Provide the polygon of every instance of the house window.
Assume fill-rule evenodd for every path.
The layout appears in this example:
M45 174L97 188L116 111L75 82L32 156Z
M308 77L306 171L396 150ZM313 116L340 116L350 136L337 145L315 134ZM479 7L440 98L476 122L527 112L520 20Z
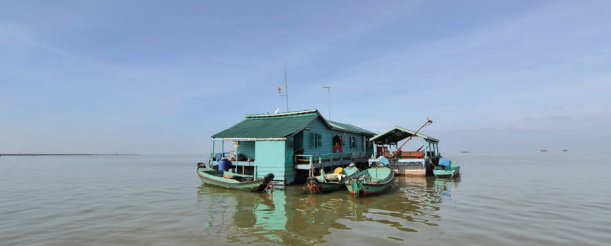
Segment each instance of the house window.
M356 137L352 136L351 138L350 136L350 147L351 149L355 149L357 148L356 143Z
M322 147L322 135L318 133L311 133L310 136L310 146L313 148L317 148Z

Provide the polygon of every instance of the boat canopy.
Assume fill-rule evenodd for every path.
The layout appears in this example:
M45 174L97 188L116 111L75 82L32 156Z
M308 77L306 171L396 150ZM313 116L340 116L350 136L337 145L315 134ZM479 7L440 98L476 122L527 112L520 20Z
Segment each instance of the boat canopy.
M414 135L415 131L404 128L398 126L394 126L396 127L391 128L371 138L370 141L376 144L396 144L400 141ZM417 133L416 136L423 138L426 142L433 143L437 143L440 141L438 140L420 133Z

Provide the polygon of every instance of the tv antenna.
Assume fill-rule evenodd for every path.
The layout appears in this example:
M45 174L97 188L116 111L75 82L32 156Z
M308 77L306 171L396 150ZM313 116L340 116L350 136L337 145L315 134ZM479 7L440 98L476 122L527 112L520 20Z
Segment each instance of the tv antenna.
M328 118L330 121L331 117L331 98L330 91L331 87L329 86L324 86L326 87L322 87L328 89L329 101L329 118Z
M278 86L278 90L279 96L282 96L286 97L286 108L287 112L289 111L288 94L288 85L287 78L286 65L286 61L284 62L285 78L285 93L283 96L282 92L282 87L280 86Z

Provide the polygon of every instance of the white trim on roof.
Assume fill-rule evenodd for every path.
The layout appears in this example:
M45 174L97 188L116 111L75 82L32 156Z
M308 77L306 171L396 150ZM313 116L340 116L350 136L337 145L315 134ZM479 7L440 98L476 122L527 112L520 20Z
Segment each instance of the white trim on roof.
M228 141L284 141L287 139L285 138L222 138L223 140Z
M316 110L305 110L301 111L295 111L282 113L270 114L255 114L245 115L245 118L256 118L273 117L286 116L304 114L309 114L319 112Z
M347 129L332 123L329 121L329 123L331 126L345 130L349 130Z

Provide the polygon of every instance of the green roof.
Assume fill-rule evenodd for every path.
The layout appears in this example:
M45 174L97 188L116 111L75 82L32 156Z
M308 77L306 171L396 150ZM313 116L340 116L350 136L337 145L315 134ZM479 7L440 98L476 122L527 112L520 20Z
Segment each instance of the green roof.
M353 132L362 133L366 135L370 135L372 136L376 134L376 133L360 128L350 124L347 124L329 120L327 120L333 129L340 130L349 131Z
M370 141L381 140L383 144L392 143L396 143L415 134L415 131L404 128L397 126L394 127L379 134L370 139ZM439 140L420 133L415 135L423 138L429 142L439 142Z
M284 138L303 129L313 120L318 116L317 110L313 112L307 111L302 111L298 114L290 113L259 115L247 115L243 121L237 124L232 127L213 135L212 138L259 139L269 139L271 140Z
M264 140L282 140L304 129L314 120L319 117L327 124L329 128L342 131L361 133L372 136L376 134L374 133L352 125L332 121L328 121L316 110L301 111L273 114L266 114L246 115L244 120L233 126L212 136L214 138L221 138L227 140L239 140L243 141Z

